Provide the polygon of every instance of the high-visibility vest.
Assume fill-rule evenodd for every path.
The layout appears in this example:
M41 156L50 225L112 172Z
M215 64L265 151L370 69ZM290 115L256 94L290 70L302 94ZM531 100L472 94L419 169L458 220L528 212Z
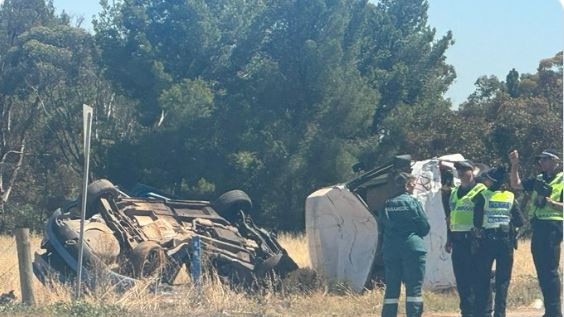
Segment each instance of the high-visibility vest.
M474 202L471 200L478 194L487 188L484 184L478 183L465 195L459 199L457 193L460 187L456 187L452 192L450 198L450 205L451 209L450 216L450 230L454 232L460 232L469 231L473 228Z
M528 204L529 213L536 218L542 220L564 220L562 208L557 208L550 206L549 207L547 203L545 206L541 207L536 206L534 202L536 201L537 195L536 191L533 191L531 198ZM563 173L559 172L553 179L549 184L552 188L552 191L549 197L555 201L559 201L562 192L564 187L563 177ZM537 177L537 181L542 181L544 176L540 173Z
M496 191L484 190L481 194L483 195L485 200L484 207L483 228L488 229L499 228L503 224L509 224L511 217L511 212L514 202L514 193L507 191Z

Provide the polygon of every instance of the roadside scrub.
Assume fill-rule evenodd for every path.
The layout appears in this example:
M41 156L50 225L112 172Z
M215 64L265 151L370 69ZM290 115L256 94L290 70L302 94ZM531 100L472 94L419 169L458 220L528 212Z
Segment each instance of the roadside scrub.
M382 305L383 289L369 290L361 294L354 293L342 285L328 285L312 272L306 270L303 276L292 277L285 285L272 285L256 292L247 292L231 288L212 275L205 279L200 290L190 284L171 287L163 285L158 287L156 292L150 291L150 281L140 284L124 293L115 292L111 287L102 288L86 294L82 300L74 302L72 298L72 286L55 283L47 287L36 281L35 288L38 305L33 308L19 304L20 299L16 249L13 237L0 236L0 280L0 292L5 293L14 290L16 300L0 306L0 315L11 316L124 316L128 315L151 316L343 316L373 316L379 314ZM509 310L529 305L537 299L541 298L529 247L529 240L521 241L515 256L513 275L508 298ZM425 311L443 312L457 311L458 301L455 291L451 289L435 292L424 291ZM277 238L301 267L310 266L305 235L282 234ZM32 240L32 250L39 250L40 238L36 236ZM188 275L180 278L188 279Z

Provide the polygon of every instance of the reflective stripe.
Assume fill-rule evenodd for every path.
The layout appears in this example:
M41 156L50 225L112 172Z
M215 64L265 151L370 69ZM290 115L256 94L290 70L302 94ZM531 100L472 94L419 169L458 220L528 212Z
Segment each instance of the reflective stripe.
M509 224L511 212L514 202L514 194L508 191L496 191L484 190L482 194L485 200L484 205L483 228L488 229L492 229L499 228L501 224Z
M488 189L483 183L477 183L467 194L458 199L458 191L460 186L455 188L452 192L449 200L451 208L449 225L452 232L459 232L470 231L473 227L474 202L471 200L482 191Z
M419 303L423 302L423 298L420 296L411 296L413 297L407 296L406 298L406 302L414 302Z
M466 232L470 231L473 227L473 224L451 224L450 229L453 232Z
M542 207L536 206L534 203L537 198L537 192L533 191L528 205L529 213L537 218L541 220L564 220L563 211L561 208L556 208L550 207L546 205ZM559 201L562 192L564 187L563 178L563 172L559 172L549 184L552 188L552 191L549 197L555 201ZM537 177L537 181L543 181L543 174L539 174Z
M398 304L399 300L399 298L385 298L383 302L385 304Z

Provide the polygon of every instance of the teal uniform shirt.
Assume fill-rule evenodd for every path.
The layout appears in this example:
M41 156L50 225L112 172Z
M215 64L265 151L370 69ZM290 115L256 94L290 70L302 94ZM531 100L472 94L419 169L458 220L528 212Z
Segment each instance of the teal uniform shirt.
M429 232L430 228L426 215L419 201L407 193L405 193L386 201L384 209L380 216L380 227L383 232L383 244L382 248L385 268L386 286L381 317L396 317L397 313L402 281L405 285L406 295L406 317L420 317L423 311L423 298L421 294L421 289L424 277L426 258L426 249L423 239Z
M429 233L430 227L427 217L419 201L407 193L405 193L386 201L384 211L381 215L380 220L381 228L383 232L383 252L402 252L409 250L420 252L427 252L422 238Z

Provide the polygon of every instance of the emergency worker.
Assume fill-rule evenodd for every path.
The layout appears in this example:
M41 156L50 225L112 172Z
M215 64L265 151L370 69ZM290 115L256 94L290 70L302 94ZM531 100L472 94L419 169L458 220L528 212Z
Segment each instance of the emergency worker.
M480 241L478 249L475 253L476 261L476 283L475 287L476 305L476 312L475 317L491 317L491 287L490 282L493 262L496 261L495 282L495 296L494 317L506 317L506 299L512 271L514 250L516 246L515 230L523 225L523 216L512 192L501 189L506 177L506 170L500 166L481 173L479 180L489 188L482 191L475 199L476 207L474 213L474 237Z
M430 227L428 220L420 202L411 195L416 185L416 177L406 173L401 173L394 180L396 187L400 190L401 194L386 201L384 211L379 218L380 227L383 232L383 245L382 245L385 270L386 287L382 312L382 317L393 317L397 316L401 285L402 281L405 285L406 291L406 317L421 317L423 310L423 301L421 291L425 271L426 253L426 248L422 238L429 233Z
M543 317L562 317L561 304L561 283L558 269L561 250L561 244L563 237L563 174L560 165L560 155L553 149L548 149L536 156L540 172L536 177L529 178L522 181L519 175L519 155L517 149L508 154L511 162L511 171L510 175L512 188L516 190L524 190L531 193L530 201L527 207L531 221L532 232L531 250L540 286L544 299L545 313Z
M448 204L443 204L448 224L447 232L448 232L445 248L446 252L452 253L451 257L460 303L459 305L462 317L474 317L475 303L474 285L475 281L475 259L472 253L472 245L473 239L472 235L473 219L475 205L474 198L480 194L480 192L486 189L486 185L476 182L474 175L474 164L469 161L459 161L454 163L461 184L450 191L444 191L443 193L449 196Z

